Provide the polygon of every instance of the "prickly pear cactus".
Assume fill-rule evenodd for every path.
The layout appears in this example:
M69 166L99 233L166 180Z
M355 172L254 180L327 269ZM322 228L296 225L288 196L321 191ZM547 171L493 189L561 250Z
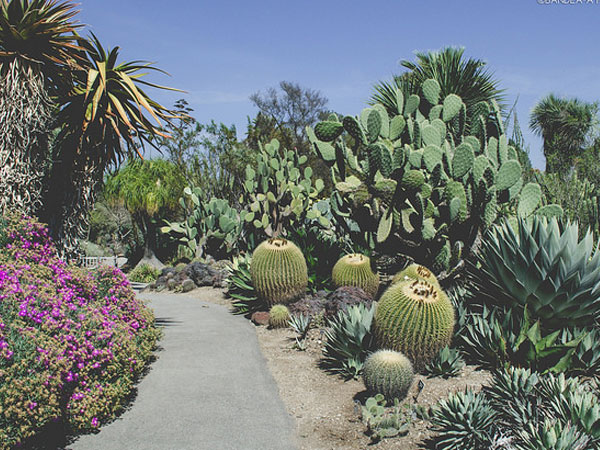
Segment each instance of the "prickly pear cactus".
M361 254L348 254L338 260L334 266L332 272L332 280L336 287L347 286L357 287L363 289L372 299L376 296L379 286L379 276L372 271L369 257Z
M409 359L399 352L388 350L380 350L371 354L365 361L363 369L363 380L367 391L373 394L382 394L388 401L393 402L394 399L403 400L406 396L408 391L412 385L414 377L413 367Z
M427 268L419 264L413 263L395 275L392 280L392 284L402 281L411 280L423 280L428 282L437 287L439 287L439 283L437 279L433 273Z
M441 98L438 82L427 80L422 85L423 97L413 94L407 99L397 90L398 111L391 111L378 104L364 110L359 117L347 116L337 123L333 120L316 125L315 130L307 127L307 133L315 151L330 167L335 188L331 197L331 209L336 224L350 234L354 242L379 254L402 255L428 267L444 282L457 276L476 249L482 233L500 216L514 214L525 216L540 212L560 215L561 209L555 205L542 206L543 199L536 183L524 184L516 150L508 145L499 109L494 102L479 102L467 114L466 107L460 97L454 94Z
M272 328L283 328L287 327L290 318L290 314L288 309L285 305L277 304L272 306L269 312L269 326Z
M439 288L424 280L405 280L391 285L381 298L378 304L374 320L374 331L379 348L399 351L405 354L412 362L416 370L422 370L437 353L440 349L450 344L453 333L455 318L454 308L445 293Z
M269 305L289 303L304 293L306 289L308 281L307 267L305 259L300 249L294 243L282 238L272 238L260 244L253 252L250 269L252 283L259 298Z

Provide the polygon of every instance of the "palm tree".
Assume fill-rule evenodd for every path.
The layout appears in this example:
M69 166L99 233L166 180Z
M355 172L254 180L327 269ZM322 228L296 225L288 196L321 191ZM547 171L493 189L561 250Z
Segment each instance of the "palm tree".
M164 72L145 61L118 62L119 47L106 51L93 33L90 40L79 39L82 50L84 70L75 70L74 75L74 86L68 94L61 98L57 121L61 126L52 155L53 162L49 177L48 188L45 193L42 220L48 223L54 239L61 244L63 256L71 257L76 255L77 240L85 235L88 214L92 207L103 180L104 173L108 168L116 167L128 156L137 155L141 157L141 150L148 144L155 146L156 138L168 136L162 131L163 124L168 123L174 117L172 112L151 99L140 87L145 86L162 89L170 89L142 80L140 70Z
M131 160L107 180L104 192L106 198L110 200L120 200L131 215L136 225L144 237L144 256L138 265L144 263L159 267L163 264L156 257L158 223L159 219L172 218L179 208L179 201L186 183L183 174L174 163L162 159L144 160Z
M467 116L470 117L473 106L482 101L489 102L495 100L499 105L501 109L505 108L503 90L499 88L499 84L485 68L486 63L482 60L470 58L464 58L464 48L447 47L437 52L420 52L416 53L417 62L403 60L400 64L409 71L394 77L391 82L381 81L374 86L375 91L371 98L371 103L382 103L390 113L396 113L396 89L400 89L406 98L412 94L421 94L421 85L426 79L433 78L440 84L442 98L452 93L461 97L467 108Z
M49 162L49 135L55 106L52 98L70 88L70 72L79 66L78 56L79 50L74 32L79 26L72 20L77 11L71 3L51 0L0 0L0 212L4 212L8 207L21 209L28 214L35 214L41 205L41 196L43 181Z
M596 122L596 116L598 109L598 103L586 103L575 98L571 99L560 98L551 93L538 102L532 111L530 119L530 127L535 133L543 138L543 149L546 160L546 171L550 173L560 173L564 175L569 174L576 157L580 155L589 143L591 132Z

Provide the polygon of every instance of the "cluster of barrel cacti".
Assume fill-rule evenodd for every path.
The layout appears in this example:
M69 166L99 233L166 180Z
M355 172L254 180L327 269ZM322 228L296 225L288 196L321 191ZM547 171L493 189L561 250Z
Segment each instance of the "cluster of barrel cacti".
M215 256L222 252L228 254L234 249L241 231L241 223L239 214L226 200L214 198L206 199L201 189L197 187L193 188L187 187L184 190L184 197L180 199L181 206L187 211L187 218L181 222L169 222L161 228L161 232L170 234L178 239L180 256L191 259L203 257L207 245Z
M318 220L321 225L326 227L330 224L314 204L324 187L324 182L320 179L313 180L313 170L309 167L301 168L307 161L307 157L296 152L282 148L275 138L268 144L260 146L260 150L255 167L247 166L243 186L244 191L241 202L246 208L241 214L244 221L247 225L269 237L285 236L288 230L304 226L305 219Z
M510 211L526 216L533 213L550 215L561 214L561 209L556 205L542 206L542 193L538 184L524 183L516 149L508 145L498 107L495 103L482 102L475 105L468 124L466 106L454 93L440 99L440 85L430 78L422 84L422 97L415 94L404 100L401 90L397 91L397 109L391 113L379 104L363 110L359 117L346 116L341 119L334 115L306 131L317 154L331 167L335 189L331 197L332 212L339 225L352 235L354 242L385 253L406 255L430 267L436 274L449 276L471 252L481 232L493 223L499 214Z

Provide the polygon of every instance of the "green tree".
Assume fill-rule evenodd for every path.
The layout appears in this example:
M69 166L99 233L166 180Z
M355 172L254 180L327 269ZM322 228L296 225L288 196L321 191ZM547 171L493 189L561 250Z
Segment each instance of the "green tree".
M375 91L371 98L370 104L381 103L392 113L396 113L396 89L399 88L403 92L405 100L412 94L422 95L421 86L426 79L435 79L440 85L442 99L449 94L455 94L461 97L467 108L467 116L471 118L476 111L474 106L483 101L488 102L495 100L503 110L504 106L504 90L499 88L499 82L493 78L493 74L485 69L486 62L478 59L464 57L464 48L446 47L439 51L420 52L416 53L416 62L402 60L400 64L409 71L395 77L390 82L380 81L374 87Z
M81 64L75 31L79 26L72 19L76 12L73 3L43 0L0 0L0 210L5 212L7 208L18 208L29 214L36 214L43 203L41 197L44 179L50 162L49 153L49 140L55 105L54 99L70 89L71 72Z
M586 147L590 145L591 134L596 124L596 115L598 111L598 104L584 102L575 98L571 99L560 98L551 93L538 102L533 109L530 118L530 128L543 139L543 149L546 160L546 171L550 173L559 173L564 177L568 176L575 163L576 158L581 156Z
M107 179L104 192L105 196L108 200L120 200L131 215L134 221L144 238L144 252L142 260L138 265L144 263L159 267L163 265L156 256L159 234L159 228L163 219L173 219L180 210L179 198L182 196L186 181L174 163L161 159L143 160L135 159L130 160L115 173Z

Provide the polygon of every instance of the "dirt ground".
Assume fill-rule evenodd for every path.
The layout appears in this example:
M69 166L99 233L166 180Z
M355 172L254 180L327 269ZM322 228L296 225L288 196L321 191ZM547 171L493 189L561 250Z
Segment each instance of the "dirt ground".
M296 421L298 442L302 450L361 450L365 448L415 450L425 449L423 440L431 435L426 422L414 416L407 435L399 437L384 439L375 444L371 444L371 438L365 434L367 430L360 417L361 408L359 402L364 402L367 397L362 380L346 381L319 368L321 349L324 344L320 329L314 329L309 333L307 346L304 352L295 348L294 332L289 329L272 330L257 325L256 331L259 342L269 368L278 385L281 397L289 412ZM418 398L418 403L425 406L433 405L453 391L463 390L467 387L478 389L489 381L489 373L467 365L459 376L445 380L417 375L405 403L413 404L419 380L423 381L424 387ZM221 290L210 288L199 288L184 295L224 305L231 304Z

